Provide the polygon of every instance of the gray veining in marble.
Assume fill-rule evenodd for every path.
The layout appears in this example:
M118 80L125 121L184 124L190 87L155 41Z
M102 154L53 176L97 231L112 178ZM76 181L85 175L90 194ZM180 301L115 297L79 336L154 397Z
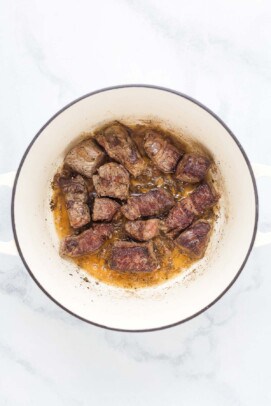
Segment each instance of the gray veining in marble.
M204 1L152 0L72 1L2 0L0 7L0 173L15 170L25 149L39 128L58 110L75 98L98 88L125 83L150 83L169 87L188 94L207 105L227 123L243 145L251 161L271 165L271 116L270 112L271 100L271 5L269 0ZM32 281L19 258L1 254L0 272L0 405L21 406L143 405L265 406L271 404L270 373L271 343L270 246L254 249L243 272L233 287L214 307L186 324L164 331L146 334L132 334L107 331L85 324L66 313L47 298ZM258 182L260 201L260 230L271 231L270 179L262 179ZM11 193L6 186L0 189L0 240L7 241L12 238L9 210Z

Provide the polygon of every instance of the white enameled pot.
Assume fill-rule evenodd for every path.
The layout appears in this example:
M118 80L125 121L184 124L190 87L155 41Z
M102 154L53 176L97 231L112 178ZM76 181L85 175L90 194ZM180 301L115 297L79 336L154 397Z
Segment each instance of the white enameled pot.
M185 95L168 89L144 85L128 85L103 89L86 95L65 107L49 120L34 138L24 154L15 178L12 201L12 219L15 242L0 242L0 251L10 255L18 251L31 276L45 293L62 308L85 321L108 328L129 331L148 331L172 326L190 319L208 308L220 298L235 281L245 264L253 246L257 230L258 208L257 192L253 171L246 155L239 142L223 122L211 111L196 101ZM102 284L97 284L90 277L90 283L83 282L84 273L76 268L74 264L61 258L58 253L59 242L53 225L50 207L50 183L55 172L69 149L83 132L89 132L99 125L115 119L128 123L148 119L157 119L166 127L178 133L183 138L203 144L213 157L218 167L217 180L222 197L220 201L220 214L205 257L190 269L162 285L133 291ZM0 176L0 184L12 186L14 174L10 173ZM261 165L257 165L255 174L271 176L271 168ZM258 235L258 244L268 243L271 237L270 233Z

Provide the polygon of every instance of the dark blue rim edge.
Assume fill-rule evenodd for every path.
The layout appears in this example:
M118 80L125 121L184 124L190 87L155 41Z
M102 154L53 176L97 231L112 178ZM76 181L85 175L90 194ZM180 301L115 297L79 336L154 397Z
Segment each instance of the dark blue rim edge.
M259 209L258 194L255 177L252 168L251 164L243 148L237 138L221 119L207 107L193 98L182 93L171 89L159 86L143 84L129 84L125 85L118 85L104 88L86 94L69 103L50 118L34 137L27 148L21 160L17 170L13 187L12 192L11 211L12 227L15 241L18 252L25 267L32 278L41 290L57 305L70 314L87 323L109 330L124 332L148 332L161 330L176 326L192 319L204 312L216 303L228 291L238 278L244 267L252 250L256 235L257 230ZM255 206L255 220L253 233L248 251L241 266L232 281L220 295L208 305L188 318L182 320L172 324L154 328L134 330L124 329L120 329L99 324L86 319L74 313L61 304L48 293L34 276L24 257L17 237L15 221L14 206L17 184L21 169L28 154L33 144L45 128L60 114L71 106L85 98L103 92L124 88L133 88L131 87L140 88L138 87L149 88L169 92L188 100L199 106L215 118L226 130L233 139L239 148L245 160L249 170L254 188Z

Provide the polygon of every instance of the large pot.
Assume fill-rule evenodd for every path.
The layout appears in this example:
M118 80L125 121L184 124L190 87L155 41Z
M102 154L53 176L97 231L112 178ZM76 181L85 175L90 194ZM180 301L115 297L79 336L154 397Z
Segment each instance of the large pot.
M213 304L231 287L243 268L252 249L257 230L258 208L257 190L251 165L241 145L226 125L206 107L186 95L168 89L143 85L130 85L104 89L85 95L62 109L46 123L34 138L24 154L15 178L12 202L12 221L16 247L29 273L39 286L53 301L72 314L88 322L107 328L130 331L148 331L172 326L190 319L201 313ZM53 225L50 207L50 183L55 172L67 151L82 132L90 131L103 122L115 119L127 121L135 121L157 118L161 123L195 142L199 142L210 151L218 167L217 180L222 196L220 203L220 214L205 257L184 273L162 285L133 291L102 284L97 285L90 277L90 284L82 283L82 275L73 263L61 258L58 253L59 242ZM13 243L0 243L0 250L11 254L15 252ZM2 183L11 184L12 173L1 176ZM267 243L270 239L270 233L261 237L260 243ZM258 169L270 175L270 169L259 165Z

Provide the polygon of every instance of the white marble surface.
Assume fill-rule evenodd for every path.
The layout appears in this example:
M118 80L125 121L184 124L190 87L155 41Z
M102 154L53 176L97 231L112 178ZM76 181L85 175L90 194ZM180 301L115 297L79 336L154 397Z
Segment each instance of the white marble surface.
M0 76L1 90L0 105L0 173L16 169L27 145L46 120L64 105L83 94L102 87L128 83L148 83L170 87L191 95L207 105L223 119L238 137L253 162L271 164L271 113L271 27L270 23L271 7L269 0L189 1L148 0L74 1L2 0L0 8ZM270 372L271 343L270 246L254 249L243 272L231 290L211 309L190 322L168 330L153 333L133 334L105 331L77 320L52 303L32 281L19 258L1 255L0 267L0 405L73 405L156 405L260 406L271 405ZM271 229L270 179L263 179L258 182L261 206L260 227L264 232ZM0 188L0 240L10 240L12 236L9 214L10 189Z

